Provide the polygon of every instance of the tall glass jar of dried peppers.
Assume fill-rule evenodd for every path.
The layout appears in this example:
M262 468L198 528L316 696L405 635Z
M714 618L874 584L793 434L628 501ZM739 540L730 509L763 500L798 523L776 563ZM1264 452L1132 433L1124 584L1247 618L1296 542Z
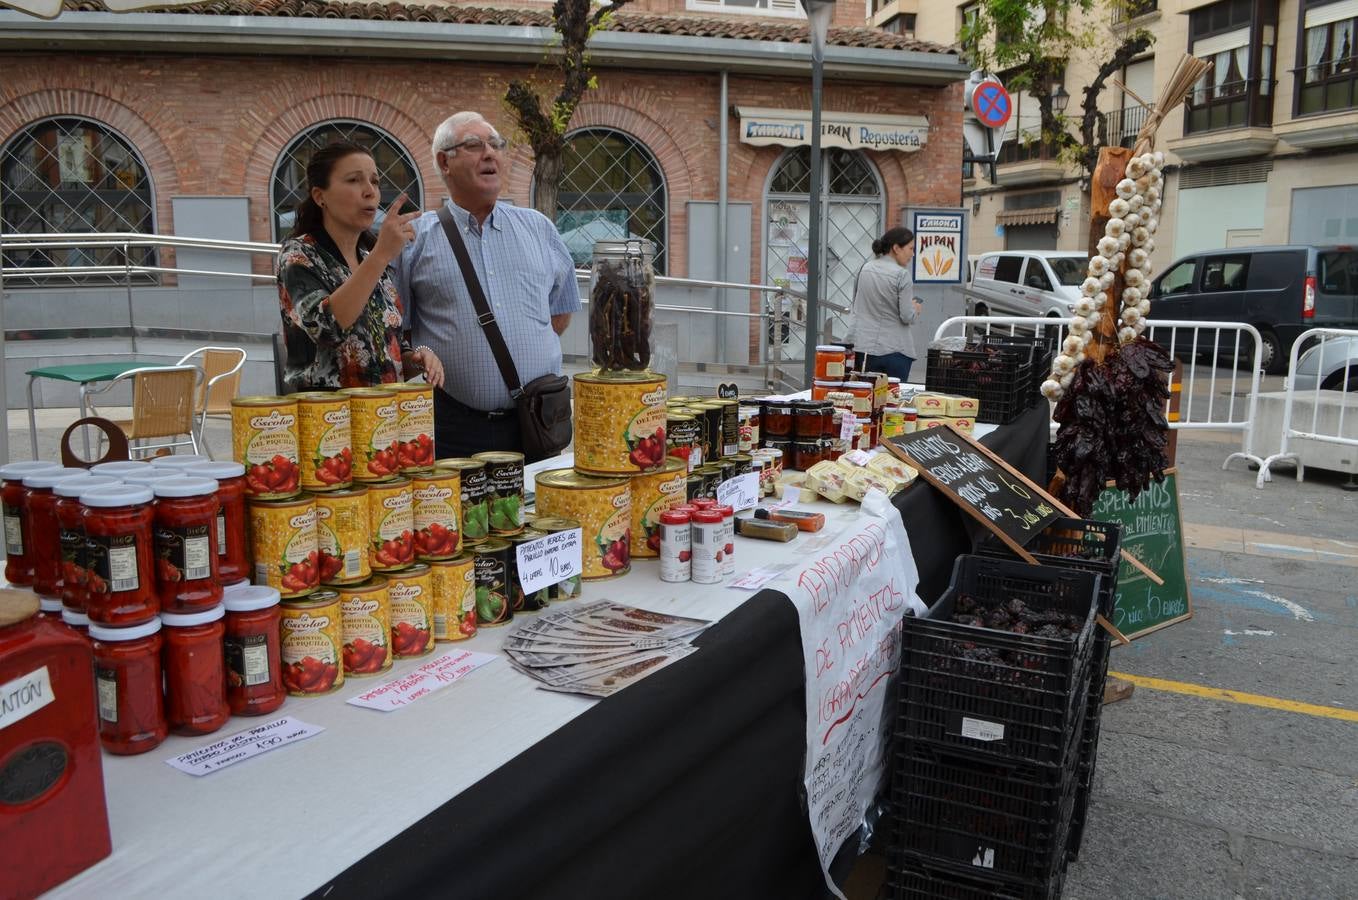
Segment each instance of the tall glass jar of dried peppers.
M653 243L647 240L631 239L618 241L597 241L593 251L589 328L593 364L598 371L640 371L649 369L655 280Z

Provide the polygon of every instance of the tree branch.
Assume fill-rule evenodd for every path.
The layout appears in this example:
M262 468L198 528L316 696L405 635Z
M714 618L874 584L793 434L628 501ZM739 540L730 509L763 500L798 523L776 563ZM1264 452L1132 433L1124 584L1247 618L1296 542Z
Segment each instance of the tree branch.
M1092 174L1097 164L1099 148L1107 143L1107 131L1098 108L1098 98L1108 79L1121 70L1149 47L1153 40L1152 34L1144 30L1139 30L1126 38L1109 59L1105 61L1090 84L1083 89L1084 99L1082 105L1081 134L1082 146L1081 163L1087 175ZM1096 125L1099 131L1096 141Z

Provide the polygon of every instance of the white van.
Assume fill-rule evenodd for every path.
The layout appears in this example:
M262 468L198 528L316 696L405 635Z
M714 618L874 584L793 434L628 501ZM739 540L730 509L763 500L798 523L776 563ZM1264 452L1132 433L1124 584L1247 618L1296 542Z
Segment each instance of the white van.
M970 285L965 291L969 314L977 315L1070 317L1072 304L1080 298L1080 286L1087 276L1088 256L1080 251L1004 251L982 254L976 260Z

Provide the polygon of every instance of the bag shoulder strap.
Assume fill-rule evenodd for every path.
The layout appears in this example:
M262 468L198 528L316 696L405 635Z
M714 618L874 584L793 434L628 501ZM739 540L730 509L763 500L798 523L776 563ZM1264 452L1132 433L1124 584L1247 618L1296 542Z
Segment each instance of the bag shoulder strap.
M520 379L510 351L505 342L470 259L467 249L447 204L440 206L437 215L461 270L479 323L482 327L504 381L512 399L517 401L522 391Z

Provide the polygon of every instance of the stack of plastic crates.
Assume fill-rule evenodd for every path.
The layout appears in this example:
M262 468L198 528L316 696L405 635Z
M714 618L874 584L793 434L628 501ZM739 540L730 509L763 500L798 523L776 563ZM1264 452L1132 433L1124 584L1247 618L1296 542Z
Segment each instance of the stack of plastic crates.
M890 897L1009 897L1019 899L1059 897L1071 825L1078 792L1078 761L1088 719L1086 712L1095 646L1095 607L1101 576L1073 569L1038 566L979 556L959 557L949 591L925 616L905 619L902 652L903 673L891 788L893 828L888 860ZM1047 636L953 621L953 614L973 600L981 609L1000 605L1017 618L1026 608L1037 621L1057 615L1081 627Z
M1031 349L1009 346L968 344L962 349L932 345L928 350L925 385L928 391L976 398L980 402L975 422L991 424L1009 424L1034 405L1035 399L1028 389L1032 379L1033 364Z
M1120 560L1122 525L1116 523L1079 519L1063 518L1057 520L1029 543L1026 549L1043 565L1075 569L1101 575L1101 586L1098 599L1098 612L1112 622ZM1069 860L1077 859L1081 845L1096 762L1104 692L1107 676L1111 638L1105 629L1097 626L1094 631L1094 649L1084 731L1081 743L1076 804L1067 851ZM1012 552L998 538L990 537L976 547L977 554L1014 560Z
M1061 341L1062 329L1058 326L1053 326L1040 336L1017 334L990 333L983 336L980 342L982 347L1000 347L1021 350L1029 354L1030 368L1027 389L1029 399L1033 404L1042 400L1040 389L1041 383L1049 377L1056 348Z

